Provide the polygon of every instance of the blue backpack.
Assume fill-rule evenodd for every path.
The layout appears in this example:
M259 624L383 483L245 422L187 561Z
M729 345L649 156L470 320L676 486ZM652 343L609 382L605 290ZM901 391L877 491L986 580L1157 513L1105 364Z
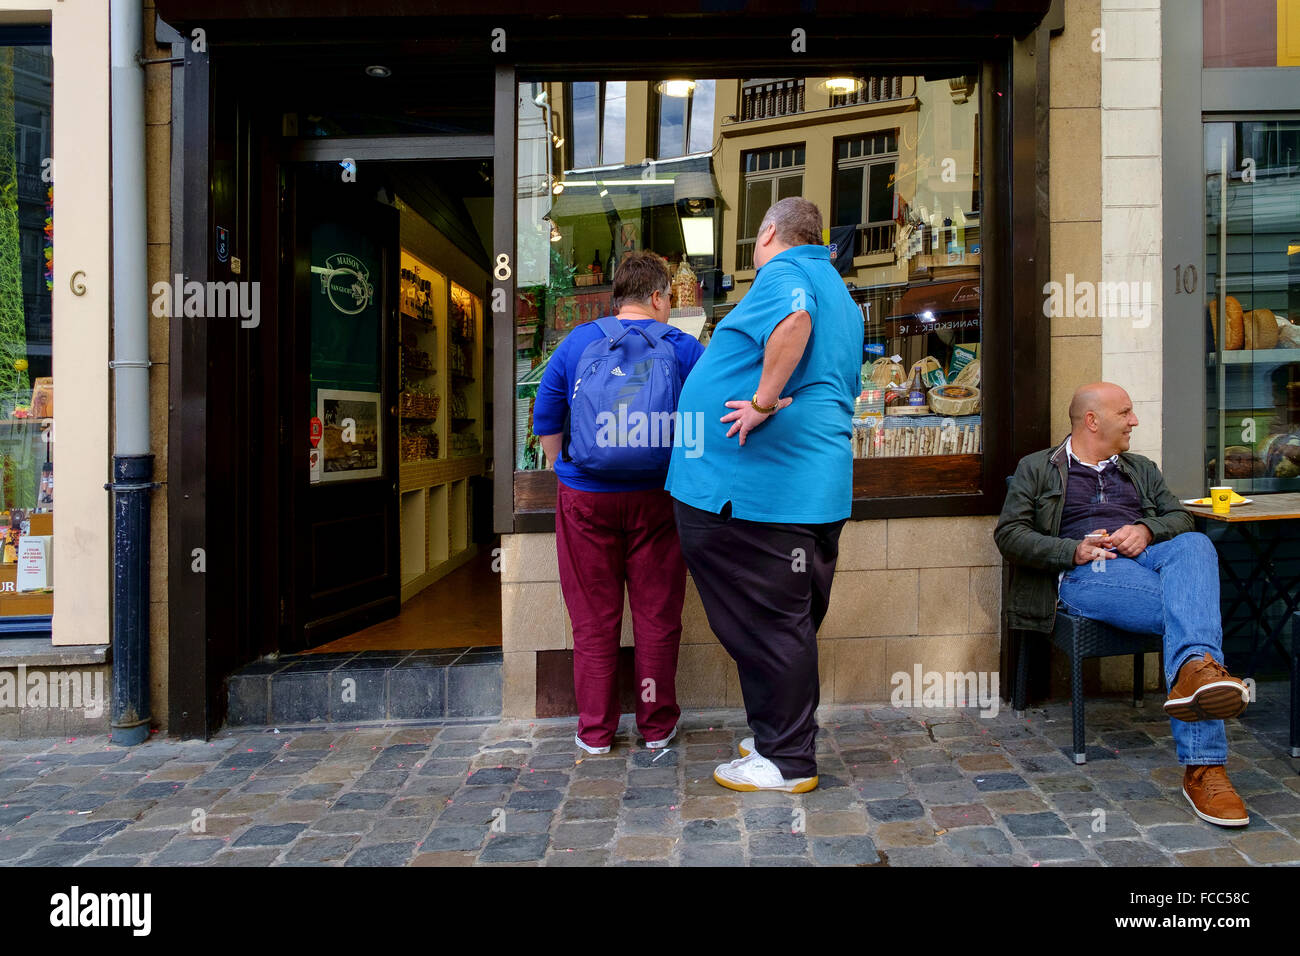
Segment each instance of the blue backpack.
M649 480L663 475L667 470L676 431L676 408L682 385L676 350L665 338L671 326L655 321L646 326L624 325L617 317L607 316L594 321L604 335L585 347L579 360L563 436L564 459L588 472L616 480Z

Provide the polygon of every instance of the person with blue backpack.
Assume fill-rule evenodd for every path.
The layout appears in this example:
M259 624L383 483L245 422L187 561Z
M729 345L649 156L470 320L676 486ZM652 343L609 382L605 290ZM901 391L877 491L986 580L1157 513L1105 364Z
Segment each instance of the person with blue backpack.
M793 196L772 204L760 225L754 251L755 280L737 307L716 325L708 350L679 398L679 415L703 418L698 456L674 448L666 486L673 497L684 557L715 635L737 664L742 695L753 736L739 742L740 757L715 768L714 782L736 791L808 792L818 785L815 745L819 684L816 633L827 611L841 531L852 505L851 419L859 386L864 330L863 315L830 260L817 205Z
M625 585L633 622L637 728L650 749L663 748L674 737L679 716L675 687L686 573L670 498L663 485L674 443L689 453L698 429L677 419L677 402L684 381L704 351L694 336L666 324L670 310L670 275L665 261L652 251L639 251L621 261L614 276L612 301L617 313L577 326L549 356L533 408L533 430L557 476L556 539L561 588L573 627L575 696L579 713L575 744L589 753L608 753L619 722L618 663Z

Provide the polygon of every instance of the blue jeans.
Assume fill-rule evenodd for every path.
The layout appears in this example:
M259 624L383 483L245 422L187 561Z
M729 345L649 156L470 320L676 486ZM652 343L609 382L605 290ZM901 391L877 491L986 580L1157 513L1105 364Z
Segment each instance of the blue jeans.
M1189 532L1147 547L1135 560L1119 556L1076 567L1066 573L1059 586L1059 601L1072 613L1130 631L1163 635L1166 685L1171 689L1184 662L1208 654L1222 665L1222 627L1219 598L1219 574L1215 547L1203 533ZM1188 722L1170 719L1179 762L1186 765L1224 764L1227 757L1227 740L1223 720Z

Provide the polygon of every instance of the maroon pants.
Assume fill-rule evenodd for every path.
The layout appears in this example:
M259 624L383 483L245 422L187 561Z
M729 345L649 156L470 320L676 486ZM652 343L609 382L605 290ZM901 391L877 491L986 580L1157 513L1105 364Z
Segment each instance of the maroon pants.
M591 747L611 745L620 715L617 666L626 586L633 621L637 727L647 741L663 740L673 730L681 713L674 694L685 586L685 566L678 539L671 497L662 489L624 492L583 492L558 482L556 534L560 582L574 632L574 682L579 715L578 736Z

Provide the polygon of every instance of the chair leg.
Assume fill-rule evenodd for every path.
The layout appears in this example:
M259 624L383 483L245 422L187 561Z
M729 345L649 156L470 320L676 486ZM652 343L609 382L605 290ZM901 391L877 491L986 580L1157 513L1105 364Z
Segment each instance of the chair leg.
M1144 654L1136 653L1133 659L1133 700L1135 708L1141 708L1143 705L1144 683Z
M1028 659L1029 643L1023 632L1015 631L1017 636L1014 643L1016 658L1015 683L1013 690L1013 707L1014 715L1018 718L1024 718L1026 707L1028 672Z
M1292 617L1291 697L1290 702L1290 756L1300 758L1300 612Z
M1083 659L1078 653L1077 643L1071 649L1071 692L1073 747L1074 764L1081 765L1086 763L1085 730L1083 683Z

